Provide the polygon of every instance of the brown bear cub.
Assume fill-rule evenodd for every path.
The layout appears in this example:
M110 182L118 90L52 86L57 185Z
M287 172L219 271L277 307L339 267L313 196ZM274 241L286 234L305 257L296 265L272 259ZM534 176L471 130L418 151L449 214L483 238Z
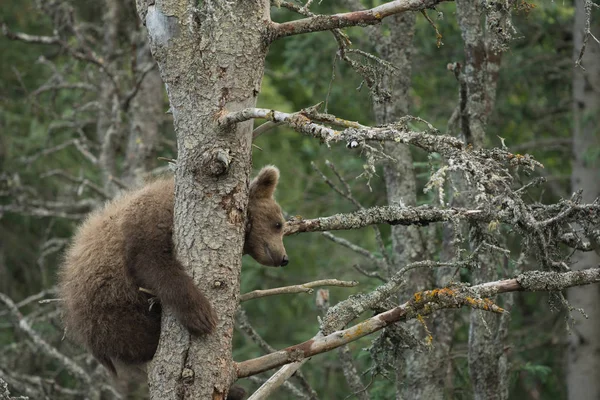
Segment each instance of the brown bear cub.
M137 190L129 192L110 202L102 209L93 212L79 228L67 253L59 275L59 286L64 308L64 321L67 334L87 347L98 360L115 375L114 360L127 364L138 364L150 361L155 354L160 334L161 306L170 307L183 325L194 335L208 334L215 328L216 316L208 299L200 291L178 261L174 252L172 234L173 230L174 178L165 178L153 182ZM277 167L269 166L262 169L250 185L244 254L249 254L261 264L269 266L286 266L288 261L283 242L283 228L285 223L280 207L272 197L280 177ZM161 301L149 308L149 296L141 291L140 287L150 290Z

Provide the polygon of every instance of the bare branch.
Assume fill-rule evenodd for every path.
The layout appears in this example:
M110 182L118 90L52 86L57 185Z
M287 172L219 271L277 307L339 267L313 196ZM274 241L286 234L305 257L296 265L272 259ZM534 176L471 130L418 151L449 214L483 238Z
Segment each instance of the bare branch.
M80 90L93 92L98 89L92 85L80 82L70 83L66 83L62 83L50 84L45 84L34 91L32 93L33 96L37 96L45 92L49 91L72 90Z
M89 211L95 207L90 207L91 202L84 202L81 208L77 205L64 204L65 208L49 208L38 205L28 205L14 204L0 205L0 216L4 213L13 213L25 215L30 215L36 217L53 217L78 220L83 219Z
M336 118L336 123L325 121L329 124L347 127L342 132L314 122L312 121L322 119L324 114L314 114L311 109L301 111L297 113L286 113L274 110L257 108L248 108L240 111L228 113L219 118L219 123L223 126L258 118L276 122L282 122L298 132L308 136L314 137L326 143L346 142L348 148L358 148L364 141L384 141L388 140L412 145L429 152L437 152L446 156L466 148L465 144L459 139L446 135L439 135L437 130L430 124L418 117L406 116L396 123L384 126L372 128L357 123ZM488 157L509 159L514 163L526 165L532 159L527 156L516 156L506 151L495 149L485 153ZM418 121L426 124L429 130L434 134L407 130L406 124L410 121Z
M236 323L238 328L250 339L256 344L266 353L270 353L275 351L273 347L268 344L258 333L250 323L246 314L242 307L239 307L236 313Z
M21 308L33 302L40 301L45 297L51 295L56 295L57 291L55 287L40 291L39 293L29 296L14 305L18 308L16 309ZM0 311L0 316L8 314L10 310Z
M58 396L58 394L62 400L66 397L85 398L86 393L82 390L75 390L63 387L58 384L55 379L23 374L18 374L13 371L9 371L0 369L0 376L4 375L14 387L31 398L48 398L46 393L52 393ZM9 400L28 399L25 397L10 397L5 399L0 394L0 399L5 400ZM22 389L18 387L22 385Z
M335 279L325 279L302 284L263 290L257 290L240 295L240 302L242 302L258 298L282 294L305 293L312 293L314 287L325 286L352 287L357 286L359 282L355 281L342 281Z
M85 178L79 178L72 175L62 170L53 170L46 172L39 177L44 178L55 176L59 176L73 183L77 184L81 187L88 187L95 192L105 199L110 199L111 197L101 188L97 185Z
M368 250L361 247L343 238L334 235L329 232L325 231L326 232L322 232L322 235L333 242L345 247L373 261L374 263L379 264L382 262L382 259L377 257L377 256Z
M236 325L242 332L262 349L266 353L270 353L275 351L258 333L250 323L243 309L239 307L236 313ZM314 391L304 376L301 371L297 371L295 376L302 386L303 389L308 393L307 398L312 399L316 398ZM292 385L293 389L291 390L299 390Z
M81 140L76 138L77 139L71 139L52 147L44 149L34 154L29 156L25 156L21 157L20 161L24 164L29 164L35 161L40 158L62 150L72 145L79 150L81 154L93 164L96 165L98 162L97 158L92 154L82 142Z
M379 265L385 262L384 268L389 269L390 263L383 242L381 233L377 225L371 225L375 233L379 249L384 258L380 258L371 252L361 247L356 245L345 239L337 237L329 232L323 232L322 235L332 241L350 249L374 261ZM344 192L334 183L318 168L314 162L311 162L311 165L315 171L319 174L325 183L341 196L351 202L359 209L365 209L353 195L349 185L330 161L326 160L326 164L332 171L340 181L344 188Z
M370 9L331 15L318 15L311 17L283 23L272 23L271 30L271 40L299 34L343 28L353 26L365 26L378 24L385 18L392 15L408 11L418 11L432 7L446 0L395 0Z
M375 332L393 323L431 314L440 309L468 307L499 313L506 312L486 298L495 294L518 291L559 291L573 286L577 286L600 282L600 267L590 269L563 273L538 271L522 274L516 278L486 283L472 287L462 286L456 286L415 293L411 300L395 308L372 317L350 328L332 333L326 336L313 339L261 357L237 363L236 368L238 378L250 376L288 363L301 361L307 358L333 349Z
M152 62L147 64L138 74L136 81L133 87L130 91L123 95L123 99L121 102L121 108L123 111L127 111L132 100L137 94L147 74L157 67L156 63Z
M581 64L582 59L585 53L586 48L589 37L591 37L600 45L600 41L591 33L591 19L592 7L600 8L600 5L596 4L591 0L584 0L585 2L584 6L586 17L585 27L583 41L578 58L575 62L575 66L580 67L585 70Z
M284 381L282 386L289 391L291 395L299 399L304 400L311 400L310 396L307 395L289 381ZM248 378L248 380L262 386L268 380L260 378L257 376L252 376Z
M369 400L370 397L366 390L367 389L363 384L360 378L359 372L355 365L348 345L338 347L338 354L343 372L350 387L353 393L357 398L359 400Z
M384 283L388 281L387 279L380 275L377 271L377 270L371 272L367 271L359 265L354 263L353 268L354 268L360 273L368 277L378 279Z
M49 344L43 339L32 328L20 312L14 302L9 297L2 293L0 293L0 299L6 306L14 319L18 322L17 326L29 337L36 347L49 357L57 361L62 365L73 375L82 381L85 385L90 386L92 385L92 379L82 368L73 361L61 353L55 348Z
M407 225L426 225L431 223L447 221L458 218L474 221L489 222L496 218L486 211L475 209L453 208L442 209L426 205L414 207L394 206L384 206L358 210L354 212L313 219L292 219L286 223L285 236L301 232L308 232L342 230L357 229L374 224Z
M262 384L260 388L253 393L251 397L248 398L248 400L258 400L267 399L276 389L282 385L296 372L310 359L305 357L303 360L285 365L278 371L269 378L266 382Z
M50 45L62 45L63 43L58 36L48 36L32 35L24 33L10 31L8 27L5 23L2 23L1 28L3 33L8 39L20 41L27 43L43 44Z
M2 379L0 377L0 399L5 400L27 400L30 398L21 396L17 397L12 397L10 392L8 388L8 384Z

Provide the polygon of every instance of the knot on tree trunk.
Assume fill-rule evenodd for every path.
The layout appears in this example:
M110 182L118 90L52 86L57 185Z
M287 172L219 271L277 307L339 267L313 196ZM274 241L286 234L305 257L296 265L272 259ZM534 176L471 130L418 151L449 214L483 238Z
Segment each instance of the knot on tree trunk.
M204 171L207 175L215 177L219 177L223 175L228 172L231 161L230 150L220 149L216 149L212 151L205 154L204 159L202 163Z

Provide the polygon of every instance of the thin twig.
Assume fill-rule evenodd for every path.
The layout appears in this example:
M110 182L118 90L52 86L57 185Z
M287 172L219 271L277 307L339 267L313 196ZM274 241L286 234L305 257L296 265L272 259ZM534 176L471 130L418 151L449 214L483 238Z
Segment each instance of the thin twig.
M295 285L263 290L257 290L240 295L240 302L243 302L254 299L264 297L282 294L307 293L312 293L315 287L326 286L349 287L357 286L360 283L356 281L342 281L335 279L327 279L304 283L306 284Z

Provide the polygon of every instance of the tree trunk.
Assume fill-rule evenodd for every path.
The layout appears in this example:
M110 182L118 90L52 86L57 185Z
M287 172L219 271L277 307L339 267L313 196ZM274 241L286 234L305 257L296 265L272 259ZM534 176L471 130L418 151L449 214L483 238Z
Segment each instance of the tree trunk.
M103 69L99 84L100 90L98 95L99 111L96 128L97 134L97 139L101 146L99 161L103 180L104 190L108 193L114 194L117 188L111 180L117 173L117 152L122 133L121 126L121 115L119 107L119 98L117 92L117 79L115 75L110 76L111 72ZM106 60L105 64L110 68L112 62L118 53L119 49L119 24L124 14L122 0L105 0L105 9L103 17L103 24L104 34L102 50L103 56Z
M163 86L158 69L154 68L146 74L141 83L137 93L132 102L130 127L126 155L126 165L124 173L124 181L133 186L142 184L155 159L156 148L160 137L159 132L166 110L163 103ZM142 69L154 64L147 41L146 33L144 29L132 33L132 41L137 48L136 61L136 68L139 75Z
M446 323L453 320L452 314L439 313L427 321L436 341L431 352L419 352L415 349L408 349L398 353L397 364L397 399L410 399L425 398L434 400L443 398L444 390L445 363L440 361L446 359L452 337L452 324ZM392 17L389 25L390 37L381 36L376 39L378 53L397 68L395 75L389 78L383 85L392 93L390 102L374 103L377 124L393 123L408 114L410 100L408 94L411 83L411 69L415 20L415 13L404 13ZM416 184L412 155L407 145L388 141L384 144L385 152L396 160L384 165L384 175L387 191L388 204L395 204L402 202L408 206L416 206ZM391 227L391 236L393 247L393 272L411 262L428 258L425 235L416 227L396 225ZM417 269L412 271L405 277L410 284L399 294L402 302L415 292L429 288L435 279L430 269ZM410 331L419 337L424 337L421 323L410 323Z
M600 195L600 185L599 181L600 161L596 150L600 147L599 113L600 115L600 48L590 37L582 61L583 68L575 67L573 79L573 114L574 118L572 172L571 183L573 191L583 187L583 201L591 202ZM599 377L600 365L600 289L595 286L568 289L567 295L572 306L583 308L589 319L575 311L571 313L576 322L569 335L568 367L567 378L569 400L600 399L600 381ZM574 59L578 58L582 47L585 33L586 18L586 0L577 0L574 24ZM580 269L594 267L600 265L600 257L596 252L575 253L573 269ZM591 34L600 38L600 27L597 13L593 13L591 21ZM588 13L593 7L589 6Z
M484 11L483 4L467 0L457 0L457 16L464 43L465 60L460 80L460 131L463 139L477 149L484 147L487 120L495 104L496 85L500 61L500 56L491 44L494 34L487 25L487 31L481 22ZM508 399L508 378L507 359L504 350L504 342L509 317L496 315L490 313L484 314L477 310L472 310L470 319L468 357L470 378L472 383L474 399ZM497 277L497 266L503 262L493 255L486 253L478 257L478 267L472 271L472 284L495 280ZM479 227L471 227L476 236L471 238L471 248L476 248L484 233ZM458 206L457 200L467 207L474 199L454 199L453 205ZM456 177L456 187L463 187L465 183L463 177Z
M251 156L252 120L224 128L217 125L217 119L224 111L236 111L255 105L261 82L268 43L266 37L269 19L269 4L267 0L226 2L204 1L195 9L187 0L161 0L151 1L137 0L138 11L148 29L153 56L157 60L162 79L166 86L177 136L178 153L174 218L174 239L178 258L213 305L219 320L215 332L205 337L190 339L188 333L174 318L168 310L163 314L161 340L149 372L151 399L224 399L233 377L231 344L234 324L234 313L238 304L241 257L243 247Z

